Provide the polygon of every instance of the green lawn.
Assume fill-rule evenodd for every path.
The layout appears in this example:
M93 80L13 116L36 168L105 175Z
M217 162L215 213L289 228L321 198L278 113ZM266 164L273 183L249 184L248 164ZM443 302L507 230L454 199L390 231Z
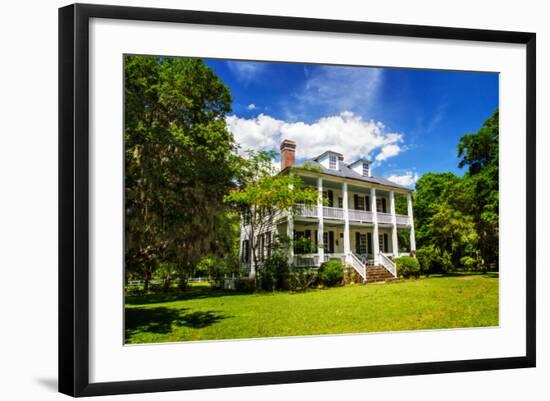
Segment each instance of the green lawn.
M275 293L241 294L230 291L212 290L206 286L193 287L184 294L172 293L162 295L126 296L126 343L168 342L194 340L204 340L370 332L492 326L498 325L498 275L484 274L433 277L383 284L358 285L328 289L313 290L303 293Z

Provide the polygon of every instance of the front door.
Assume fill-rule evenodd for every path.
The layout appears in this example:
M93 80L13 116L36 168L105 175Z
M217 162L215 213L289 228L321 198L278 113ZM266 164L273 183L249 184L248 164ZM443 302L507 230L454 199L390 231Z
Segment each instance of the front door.
M324 232L323 233L323 237L324 249L325 253L334 253L334 231L326 231Z

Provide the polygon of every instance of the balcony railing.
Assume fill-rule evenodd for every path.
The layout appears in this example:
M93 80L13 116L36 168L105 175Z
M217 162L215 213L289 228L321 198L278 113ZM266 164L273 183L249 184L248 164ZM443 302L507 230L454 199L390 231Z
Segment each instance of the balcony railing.
M410 220L409 216L405 215L396 215L397 225L408 225L410 224Z
M350 221L371 222L373 221L373 216L372 212L368 211L349 209L348 212L349 219Z
M318 210L317 206L296 205L295 208L295 212L297 216L304 217L318 217Z
M369 223L373 223L373 213L370 211L352 209L348 209L348 217L350 221ZM318 206L300 205L295 206L295 214L297 217L316 218L318 217ZM335 220L345 220L344 210L343 208L339 208L323 206L323 218ZM392 224L392 214L378 212L377 217L378 223L388 224ZM397 225L410 225L410 220L409 216L403 215L396 215Z
M330 207L323 207L323 216L324 218L333 219L343 220L344 218L344 209L340 208Z
M377 212L377 219L379 223L392 224L392 215L387 213L383 213L379 212L378 214Z

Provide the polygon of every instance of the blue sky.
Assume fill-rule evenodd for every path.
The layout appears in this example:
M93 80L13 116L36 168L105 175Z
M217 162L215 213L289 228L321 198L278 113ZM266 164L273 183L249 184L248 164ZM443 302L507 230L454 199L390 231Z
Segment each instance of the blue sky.
M441 71L387 68L328 66L324 65L216 60L204 60L230 88L233 97L232 112L227 120L229 128L243 148L277 149L281 139L291 139L297 142L297 157L299 161L331 149L343 153L346 161L350 163L360 157L367 157L374 161L373 173L410 186L424 173L450 171L460 175L464 172L458 168L457 143L462 134L477 131L481 125L498 107L498 73Z

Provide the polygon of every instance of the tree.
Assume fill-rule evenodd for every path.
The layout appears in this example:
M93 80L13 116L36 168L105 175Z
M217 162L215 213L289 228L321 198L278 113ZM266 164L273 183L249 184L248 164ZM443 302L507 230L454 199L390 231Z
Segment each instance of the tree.
M229 246L226 234L226 210L222 199L233 185L237 167L235 153L236 145L232 136L226 128L224 117L230 110L231 98L228 88L201 60L193 59L140 56L126 56L124 65L125 77L125 144L126 246L125 255L127 272L140 271L147 285L154 271L161 262L173 263L179 272L180 282L184 284L195 264L208 253L224 254Z
M451 173L426 173L416 182L416 192L414 198L414 218L416 239L419 247L425 246L433 243L435 234L431 230L432 225L431 220L437 206L446 200L446 194L450 188L459 182L459 178Z
M259 236L274 226L275 219L278 213L284 211L293 214L297 204L316 204L318 195L316 191L310 188L304 187L302 180L292 173L296 170L291 169L289 173L277 174L273 166L272 160L275 155L274 152L261 151L248 151L247 157L241 160L241 173L239 187L231 191L225 200L241 213L249 228L247 234L250 245L253 264L258 268L260 260L259 254L261 243ZM288 246L292 246L293 239L282 239ZM250 273L254 277L254 270Z
M462 158L459 167L468 166L468 172L464 177L470 186L473 196L473 205L472 214L480 240L480 251L483 265L490 263L498 263L499 218L499 112L497 109L490 118L485 121L483 125L476 133L464 135L460 140L458 148L458 156Z

